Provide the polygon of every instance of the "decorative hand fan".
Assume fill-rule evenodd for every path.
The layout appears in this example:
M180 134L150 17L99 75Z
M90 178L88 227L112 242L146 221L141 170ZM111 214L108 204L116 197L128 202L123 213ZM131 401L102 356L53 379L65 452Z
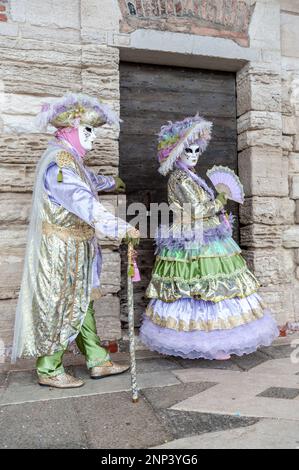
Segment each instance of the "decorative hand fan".
M244 193L243 186L240 181L239 177L236 175L234 171L227 167L214 165L211 169L207 171L207 176L212 182L218 193L223 192L227 194L228 199L235 201L241 204L245 203L244 202Z

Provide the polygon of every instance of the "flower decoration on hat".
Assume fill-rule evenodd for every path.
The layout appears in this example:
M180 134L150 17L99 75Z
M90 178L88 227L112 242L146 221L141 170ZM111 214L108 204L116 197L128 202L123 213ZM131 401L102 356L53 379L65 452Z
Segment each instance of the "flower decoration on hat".
M163 175L166 175L173 167L175 162L183 153L185 148L192 144L197 144L200 149L200 155L204 152L211 138L212 121L210 122L201 117L198 114L193 117L188 117L181 121L173 122L169 121L166 125L162 126L158 138L158 160L160 164L159 172Z
M98 127L107 123L111 125L119 125L120 120L114 111L106 104L93 97L81 93L77 94L73 93L68 93L60 99L54 101L50 104L44 104L40 112L37 117L37 123L38 127L45 131L49 125L50 125L58 129L63 128L78 127L80 125L86 125L94 127Z

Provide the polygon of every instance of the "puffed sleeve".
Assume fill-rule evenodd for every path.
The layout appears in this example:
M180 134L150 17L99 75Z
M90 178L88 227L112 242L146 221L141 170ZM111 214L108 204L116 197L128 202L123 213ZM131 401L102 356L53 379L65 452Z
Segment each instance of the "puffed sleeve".
M132 227L120 218L116 217L110 212L95 198L87 184L81 179L80 175L76 172L75 168L70 165L63 167L63 182L58 181L58 176L61 169L57 163L53 162L46 171L44 182L45 188L52 202L62 206L70 212L76 215L87 223L95 228L97 233L101 232L105 236L111 238L123 238L128 230Z
M88 169L84 170L87 171L92 181L95 188L98 192L103 191L107 191L107 192L112 190L115 189L116 184L114 178L111 176L107 176L99 174L95 174L92 170Z
M177 190L180 197L185 203L191 204L191 209L195 219L199 219L204 218L211 217L217 214L224 207L221 201L217 199L211 201L207 192L201 187L196 184L190 177L186 176L187 177L180 178L177 182Z

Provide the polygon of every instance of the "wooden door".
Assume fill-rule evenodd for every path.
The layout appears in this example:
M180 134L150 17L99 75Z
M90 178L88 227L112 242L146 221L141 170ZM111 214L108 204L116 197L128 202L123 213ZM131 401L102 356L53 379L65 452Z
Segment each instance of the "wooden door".
M120 66L120 105L122 122L120 138L120 175L127 185L127 203L142 202L149 208L150 203L167 201L167 179L158 173L157 152L157 135L161 126L169 121L179 120L197 113L213 122L212 140L206 151L200 158L197 170L203 178L207 170L215 164L226 165L237 172L236 100L235 81L235 74L197 69L129 63L123 62ZM154 247L153 240L147 238L140 243L138 262L141 268L142 282L134 284L134 294L136 310L136 326L140 326L140 319L146 305L145 290L149 281L154 259ZM126 257L123 249L122 260L121 319L124 327L126 324ZM237 216L237 206L232 204L227 207ZM235 230L235 237L238 241L238 226Z

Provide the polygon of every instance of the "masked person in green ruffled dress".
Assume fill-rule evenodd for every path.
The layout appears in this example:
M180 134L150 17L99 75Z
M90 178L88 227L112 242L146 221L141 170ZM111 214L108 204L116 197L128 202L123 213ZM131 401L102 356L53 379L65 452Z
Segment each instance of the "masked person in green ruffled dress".
M258 281L248 268L239 247L232 237L232 229L233 217L226 214L224 209L227 199L225 192L218 194L216 199L213 190L193 171L200 155L206 148L210 139L212 123L197 116L163 126L159 135L158 157L160 165L159 171L163 175L170 173L168 184L168 199L175 216L172 227L161 226L156 237L157 255L150 283L147 289L147 297L151 299L144 315L139 337L149 348L164 354L186 358L229 359L232 354L240 355L252 353L260 346L269 346L278 335L278 328L270 312L257 292L259 285Z
M105 236L111 239L134 241L139 235L138 231L121 219L114 216L99 202L98 191L122 190L125 186L120 179L96 174L86 167L85 156L92 147L96 136L94 129L105 124L118 125L120 121L109 106L88 95L70 93L60 99L44 106L38 118L39 126L45 130L49 124L56 129L55 138L50 142L37 167L22 283L17 307L12 360L22 357L37 357L38 384L60 388L81 387L84 381L65 373L62 362L64 353L74 340L85 358L91 377L95 379L124 372L128 369L128 365L112 362L107 350L101 346L96 330L93 301L99 297L100 278L102 263L101 251L97 241Z

